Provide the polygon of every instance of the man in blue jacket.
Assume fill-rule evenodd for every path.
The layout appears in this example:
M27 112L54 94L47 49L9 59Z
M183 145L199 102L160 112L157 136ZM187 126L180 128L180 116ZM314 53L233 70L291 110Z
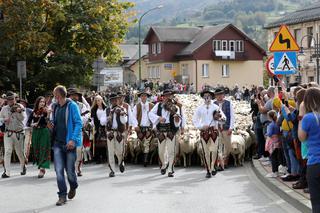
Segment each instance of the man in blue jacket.
M77 186L78 188L77 178L75 170L76 152L76 148L82 145L81 137L82 125L81 117L78 106L75 102L71 100L66 98L67 94L67 89L63 86L56 86L53 92L55 97L56 102L53 106L52 118L52 122L54 145L54 163L57 179L57 183L59 191L58 193L59 199L55 205L60 206L66 203L66 197L68 194L68 199L72 199L75 197ZM65 169L66 170L68 181L70 185L70 189L67 195L67 187L64 175Z

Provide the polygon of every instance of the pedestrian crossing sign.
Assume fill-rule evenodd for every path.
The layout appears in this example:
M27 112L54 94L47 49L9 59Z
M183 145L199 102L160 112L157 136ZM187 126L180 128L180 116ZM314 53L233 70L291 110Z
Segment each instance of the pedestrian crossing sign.
M297 70L297 56L296 52L275 52L274 55L274 74L278 75L279 74L284 75L291 74L295 74Z

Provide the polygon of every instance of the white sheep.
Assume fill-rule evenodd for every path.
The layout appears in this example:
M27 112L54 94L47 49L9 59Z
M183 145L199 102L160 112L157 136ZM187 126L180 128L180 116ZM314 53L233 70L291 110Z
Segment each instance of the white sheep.
M179 140L180 151L180 155L183 159L183 163L184 167L187 167L187 155L188 157L188 166L191 166L191 158L192 154L196 148L196 144L199 139L200 139L198 133L197 135L197 131L189 130L187 130L181 137L180 142Z
M231 155L233 156L234 160L234 166L238 166L238 165L242 166L244 162L245 152L245 139L240 135L236 135L232 134L231 139Z

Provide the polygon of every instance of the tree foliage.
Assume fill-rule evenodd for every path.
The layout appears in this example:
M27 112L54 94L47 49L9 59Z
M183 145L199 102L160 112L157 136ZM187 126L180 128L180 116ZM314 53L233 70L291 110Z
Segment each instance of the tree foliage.
M67 86L71 84L84 85L90 83L90 77L93 73L91 65L96 58L102 56L110 63L114 63L118 61L121 55L118 45L122 42L132 22L130 19L133 13L128 11L133 5L132 3L115 0L0 0L0 9L4 15L4 19L0 21L0 72L5 74L0 80L0 90L10 89L14 89L18 86L16 75L16 60L27 60L27 76L26 84L28 92L33 93L40 93L46 90L50 90L56 83L61 83Z

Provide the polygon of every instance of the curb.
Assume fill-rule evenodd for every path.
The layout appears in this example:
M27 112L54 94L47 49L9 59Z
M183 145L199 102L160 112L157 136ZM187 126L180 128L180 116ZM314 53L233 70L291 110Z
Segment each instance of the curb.
M312 212L310 200L306 198L278 180L274 178L267 178L264 176L268 173L267 172L262 166L258 160L252 160L251 165L252 168L258 179L263 183L271 190L278 195L284 200L294 207L298 210L305 213L309 212L311 213Z

